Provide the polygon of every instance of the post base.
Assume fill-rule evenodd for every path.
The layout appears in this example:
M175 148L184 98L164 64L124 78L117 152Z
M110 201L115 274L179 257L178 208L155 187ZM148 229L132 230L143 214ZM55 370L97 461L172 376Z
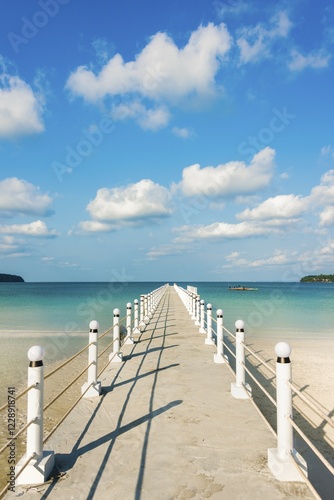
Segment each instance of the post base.
M109 356L109 361L112 363L118 363L123 362L123 354L120 352L118 352L115 356L114 353L111 353Z
M214 362L220 364L226 363L226 361L225 357L221 354L219 354L215 353L214 356Z
M135 327L132 332L132 334L140 334L141 333L139 328L137 327Z
M145 321L143 321L139 323L139 326L140 332L143 332L145 329L147 325L143 322Z
M206 330L204 328L200 327L199 329L199 333L202 334L207 334Z
M101 392L101 382L99 381L94 384L90 386L90 387L84 395L83 397L86 398L90 398L100 396ZM83 394L87 388L89 384L87 381L81 388L81 393Z
M292 453L293 457L287 456L286 460L278 456L278 448L272 448L268 450L268 465L271 471L277 480L282 481L288 481L303 482L308 475L307 468L307 463L299 453L293 448ZM300 473L293 462L294 458L297 463L302 473Z
M215 345L215 343L212 338L205 338L205 345Z
M41 484L45 482L48 478L54 466L55 457L53 451L43 451L43 456L39 459L32 459L19 476L16 480L16 485ZM15 468L17 474L21 469L22 469L28 457L27 458L26 453L19 461Z
M124 341L124 345L134 344L134 339L130 336L128 336Z
M200 326L200 322L197 320L195 320L195 326Z
M240 386L235 383L231 383L231 393L234 398L239 399L247 399L251 397L252 390L249 384L245 384L244 386Z

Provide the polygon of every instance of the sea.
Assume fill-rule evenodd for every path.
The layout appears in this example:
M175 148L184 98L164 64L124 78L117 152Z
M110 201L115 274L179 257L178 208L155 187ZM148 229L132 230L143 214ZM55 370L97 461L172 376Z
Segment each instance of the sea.
M1 350L0 377L1 387L6 387L21 380L26 372L27 366L27 350L34 345L42 345L46 352L46 362L51 363L59 361L74 353L87 343L90 320L99 321L99 333L103 333L112 326L114 308L120 308L122 318L126 313L126 304L135 300L161 286L166 282L74 282L35 283L24 282L22 283L0 283L0 334ZM235 332L235 321L241 319L245 322L245 337L265 337L287 341L291 338L310 339L334 338L334 283L266 282L177 282L179 286L186 288L190 286L197 288L197 292L206 304L211 303L214 317L217 309L223 309L224 325L231 332ZM237 291L229 288L238 285L255 288L251 291Z

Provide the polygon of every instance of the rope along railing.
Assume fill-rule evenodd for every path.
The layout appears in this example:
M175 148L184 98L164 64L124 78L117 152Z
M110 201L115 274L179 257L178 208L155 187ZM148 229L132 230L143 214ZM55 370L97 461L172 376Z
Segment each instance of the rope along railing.
M301 455L294 449L293 434L294 429L328 470L332 474L334 474L334 468L305 433L300 428L292 418L292 393L299 397L321 418L330 426L334 428L334 421L324 412L319 403L302 394L301 390L291 382L291 366L290 357L291 349L289 345L281 341L274 347L277 359L276 369L262 358L244 342L244 323L241 319L235 322L236 331L234 335L223 326L223 310L217 309L217 320L211 318L213 306L209 303L205 314L204 302L193 287L187 290L174 283L175 289L195 323L200 325L200 333L206 333L205 345L216 345L217 351L214 355L214 362L227 365L235 376L235 381L231 385L231 395L238 399L251 399L253 403L252 390L245 380L246 372L276 409L277 432L270 426L277 437L277 448L268 450L268 465L275 477L282 481L306 481L316 497L320 498L315 489L307 477L307 464ZM245 351L252 357L258 361L260 367L265 369L276 381L276 401L246 363ZM231 368L226 351L231 355L235 362L235 371Z
M54 452L43 450L43 446L83 397L95 397L101 395L101 383L97 380L111 363L121 363L123 358L121 346L135 342L132 336L144 332L167 289L168 285L164 285L149 293L140 297L140 310L138 300L134 300L134 316L132 320L132 303L126 303L127 315L120 319L120 309L114 309L113 325L98 337L99 323L94 320L89 323L89 343L75 354L44 376L43 360L45 355L44 349L40 346L34 346L28 350L29 363L28 372L28 387L16 396L16 400L27 393L27 422L16 434L11 436L6 444L0 448L0 455L5 452L13 442L27 430L26 452L15 467L15 474L11 474L6 486L0 493L0 499L10 489L19 484L26 485L44 483L50 474L54 464ZM88 348L88 363L72 380L44 405L44 381L54 375L84 353ZM80 395L71 406L44 437L44 413L87 372L87 382L82 385ZM113 332L113 338L98 355L98 344L109 332ZM112 351L109 355L108 361L98 373L98 361L112 346ZM0 412L8 408L8 402L0 408Z

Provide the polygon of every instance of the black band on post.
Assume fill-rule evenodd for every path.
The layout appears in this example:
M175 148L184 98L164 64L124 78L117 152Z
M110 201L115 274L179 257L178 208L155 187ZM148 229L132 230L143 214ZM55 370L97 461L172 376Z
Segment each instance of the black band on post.
M30 361L29 366L30 367L38 367L43 366L43 361L41 360L37 361Z
M287 364L291 362L289 357L277 357L277 363L283 364Z

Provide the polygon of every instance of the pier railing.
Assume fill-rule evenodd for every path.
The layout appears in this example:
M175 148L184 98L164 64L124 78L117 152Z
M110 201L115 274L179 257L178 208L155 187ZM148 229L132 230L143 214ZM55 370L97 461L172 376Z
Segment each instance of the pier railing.
M0 413L7 411L8 429L9 436L7 441L0 449L0 457L7 449L10 467L6 486L0 492L1 499L9 489L15 491L15 485L39 484L45 482L54 467L54 451L43 450L43 446L82 398L99 396L101 392L101 383L98 379L111 363L122 363L123 359L121 347L126 344L133 344L136 336L145 330L167 289L167 284L140 296L140 303L137 298L132 306L131 302L126 304L126 315L120 319L120 310L116 308L113 312L113 325L102 334L98 335L99 324L96 320L92 320L89 325L89 342L82 349L48 373L44 375L44 368L43 361L45 352L42 346L34 346L28 350L29 365L28 370L28 387L18 394L11 397L9 392L7 403L0 407ZM44 400L44 382L81 357L88 352L88 363L55 395L45 405ZM77 383L87 373L87 380L81 387L81 392L74 402L50 429L44 432L44 413ZM27 423L17 432L10 430L10 421L12 417L12 406L27 393ZM26 431L26 452L15 466L15 453L11 459L11 448L15 449L17 439L22 436ZM98 363L103 356L108 358L103 366L98 371ZM107 345L99 352L99 344L107 338ZM111 334L113 339L108 340Z
M293 401L293 397L299 397L309 408L332 428L334 428L334 420L326 414L320 403L304 395L301 390L291 381L291 363L290 359L291 349L288 343L280 342L274 347L277 360L275 368L267 362L245 343L244 321L238 319L235 324L235 333L230 332L223 324L223 309L216 310L216 319L212 315L212 305L208 303L205 310L205 301L191 288L186 290L174 283L174 288L187 309L191 318L199 328L199 333L206 335L204 344L217 347L213 357L213 362L221 364L225 364L233 373L235 380L231 385L231 395L238 399L250 399L270 429L277 439L277 448L268 449L268 465L274 476L281 481L306 481L316 498L321 499L313 485L308 478L307 463L294 447L293 430L305 442L330 473L334 475L334 468L314 443L297 424L293 417L293 406L297 406ZM246 380L246 374L275 408L276 418L276 426L269 422L255 403L252 394L252 387ZM259 377L260 368L266 371L276 390L276 400L269 392L259 378L269 379L265 376ZM255 359L258 364L254 374L254 365L250 359Z

